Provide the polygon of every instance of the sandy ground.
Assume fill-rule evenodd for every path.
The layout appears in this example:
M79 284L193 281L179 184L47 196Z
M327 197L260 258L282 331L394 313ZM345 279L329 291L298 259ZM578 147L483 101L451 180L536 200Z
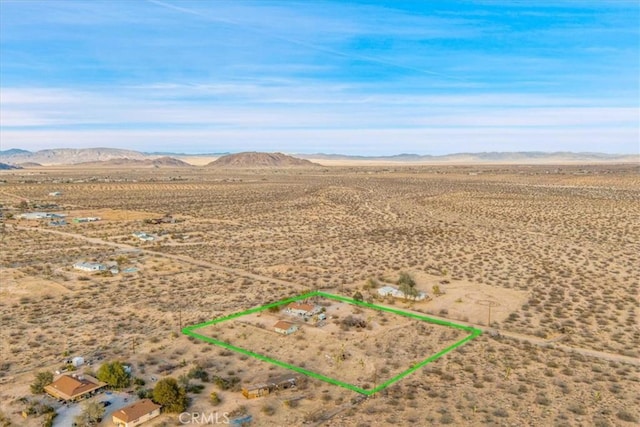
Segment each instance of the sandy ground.
M311 320L306 321L298 316L290 315L283 311L279 313L261 312L248 315L197 330L198 334L215 338L241 348L301 367L325 376L366 389L375 387L374 382L381 383L408 369L413 364L421 361L467 336L467 332L411 319L398 315L368 308L364 308L320 298L320 302L328 304L326 308L327 320L318 325ZM291 335L283 336L272 329L280 319L297 325L299 329ZM341 321L349 316L364 321L367 327L343 327Z
M180 377L199 365L211 375L238 379L237 386L224 391L209 381L201 394L191 393L193 410L250 412L258 425L312 425L326 418L325 425L356 426L393 424L408 425L636 425L639 418L638 353L638 278L637 247L640 240L640 178L634 166L495 166L338 167L309 171L96 170L58 169L1 173L3 213L20 213L19 201L48 202L48 191L63 191L55 201L78 216L114 216L98 223L51 228L43 223L3 221L0 257L0 361L0 414L18 425L37 426L41 418L21 419L22 398L33 399L28 387L37 371L59 369L68 355L132 362L134 373L152 385L151 377ZM445 294L424 303L384 302L392 306L484 327L487 333L400 381L373 399L360 401L354 392L315 380L261 399L245 400L238 387L288 371L182 336L179 328L317 288L351 297L357 290L368 298L370 279L393 284L401 271L413 275L418 288L430 294L437 283ZM79 260L118 261L138 269L137 273L106 276L76 273L70 266ZM412 360L411 334L398 341L396 360L401 366ZM175 224L144 225L142 219L168 213L186 220ZM156 242L142 243L130 235L137 230L161 236ZM371 342L354 340L354 352L373 353ZM207 396L215 389L223 403L212 407ZM312 343L329 349L333 340ZM293 334L283 342L303 343ZM306 363L323 356L316 350ZM273 336L254 335L266 343ZM491 328L486 327L491 303Z

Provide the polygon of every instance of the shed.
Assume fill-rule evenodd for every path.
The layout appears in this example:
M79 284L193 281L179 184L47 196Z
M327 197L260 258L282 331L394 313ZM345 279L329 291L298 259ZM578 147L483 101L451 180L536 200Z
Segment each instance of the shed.
M276 332L284 335L288 335L293 333L298 330L298 326L297 325L290 322L279 320L274 326L275 333Z
M242 395L248 399L260 397L270 394L272 387L265 383L261 383L259 384L255 384L251 386L245 387L242 388Z

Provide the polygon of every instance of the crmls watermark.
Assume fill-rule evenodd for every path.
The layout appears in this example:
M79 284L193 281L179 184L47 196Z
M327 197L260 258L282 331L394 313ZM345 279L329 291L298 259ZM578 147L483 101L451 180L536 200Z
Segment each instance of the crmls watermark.
M191 424L196 425L206 425L229 424L230 420L227 411L221 414L217 412L203 413L205 412L184 412L179 414L179 422L182 424L187 425Z

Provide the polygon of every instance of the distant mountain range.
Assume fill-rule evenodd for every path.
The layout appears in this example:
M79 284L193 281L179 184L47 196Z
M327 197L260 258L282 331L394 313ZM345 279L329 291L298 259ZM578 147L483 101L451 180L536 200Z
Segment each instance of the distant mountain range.
M210 157L215 160L206 166L235 167L269 167L314 166L311 160L321 163L324 159L327 163L351 162L355 164L359 162L428 163L510 163L514 164L557 163L617 163L640 162L640 155L623 155L598 153L548 152L498 152L460 153L437 156L412 154L401 154L390 156L352 156L336 154L297 154L292 156L279 153L265 153L211 154L189 155L177 153L145 153L136 151L110 148L98 148L76 149L61 148L42 150L34 152L18 149L0 150L0 162L10 165L35 167L39 165L62 165L85 164L96 166L137 166L160 167L189 167L189 157Z
M120 166L154 167L194 167L190 164L181 160L165 156L163 157L149 159L149 158L141 160L140 159L120 158L113 158L108 160L77 163L74 165L79 167L86 166L111 166L115 167Z
M297 157L308 159L318 160L373 161L398 162L451 162L474 163L489 163L493 162L500 163L541 163L566 161L571 163L578 162L640 162L640 155L629 155L583 152L576 153L572 152L480 152L478 153L458 153L442 155L436 155L401 154L389 156L354 156L335 154L302 154Z
M142 153L136 151L110 148L98 148L76 149L62 148L60 149L49 149L33 152L17 149L12 149L4 151L0 151L0 161L11 164L28 163L38 163L44 165L61 165L91 162L104 161L115 159L126 159L143 160L159 156L148 156Z

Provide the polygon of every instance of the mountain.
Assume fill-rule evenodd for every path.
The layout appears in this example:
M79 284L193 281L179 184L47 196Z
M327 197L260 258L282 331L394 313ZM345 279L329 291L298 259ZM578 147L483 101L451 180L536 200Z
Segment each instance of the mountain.
M249 152L232 154L221 157L214 161L207 164L206 167L220 167L243 168L257 168L269 167L273 168L292 167L314 167L319 165L308 160L302 159L279 153Z
M180 157L188 157L192 156L197 157L218 157L226 155L231 154L230 152L210 153L190 153L168 152L164 152L158 151L160 152L143 152L143 154L150 156L157 156Z
M0 151L0 162L12 165L22 165L31 167L38 165L65 165L96 162L112 162L99 164L105 166L135 165L159 167L185 167L188 163L219 167L253 168L258 167L308 167L316 165L310 161L315 160L325 165L351 163L357 165L366 162L377 164L384 162L397 164L430 163L470 164L477 163L537 164L552 163L636 163L640 161L640 156L583 152L495 152L461 153L442 155L423 155L406 153L387 156L354 156L335 154L298 154L294 157L280 153L271 153L249 152L225 155L210 163L212 155L180 155L182 160L176 159L177 154L169 156L158 153L146 153L130 150L103 148L70 149L66 148L44 150L33 152L16 148ZM144 163L133 163L135 159ZM157 163L148 162L155 159Z
M26 154L30 153L30 151L21 149L11 148L13 149L4 150L0 150L0 156L10 156L20 154Z
M137 151L107 148L98 148L76 149L60 148L62 149L52 149L42 150L35 152L30 152L23 150L10 150L0 153L0 161L12 164L30 162L39 163L43 165L56 165L73 164L98 161L104 161L119 158L125 158L141 160L147 159L149 157ZM8 152L12 153L6 154Z
M24 163L19 163L15 165L23 168L27 168L42 167L42 165L38 163L34 162L22 162Z
M116 158L107 160L78 163L74 165L80 167L89 166L120 167L124 166L153 167L193 167L192 165L177 159L170 157L162 157L154 159L144 159L144 160L125 158Z
M403 154L388 156L353 156L334 154L320 154L296 155L302 158L320 161L347 161L357 163L357 161L407 163L510 163L515 164L520 163L525 164L548 163L600 163L604 162L611 163L620 162L618 163L636 162L640 161L640 155L625 155L600 153L548 152L482 152L478 153L459 153L443 155L429 155Z
M14 165L12 165L4 163L0 163L0 170L7 170L18 169L22 169L22 167Z

